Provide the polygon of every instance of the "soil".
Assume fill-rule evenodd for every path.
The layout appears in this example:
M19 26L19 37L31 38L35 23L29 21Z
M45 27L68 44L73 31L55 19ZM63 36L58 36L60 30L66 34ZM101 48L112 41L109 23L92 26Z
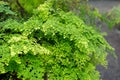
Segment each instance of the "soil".
M117 27L114 27L114 28L110 30L106 24L104 23L102 23L102 32L107 32L107 36L105 36L105 38L111 46L115 48L116 56L117 54L117 59L116 59L111 55L109 54L107 58L108 62L108 68L106 69L103 67L99 66L96 68L100 71L101 75L101 80L120 80L120 30L119 31ZM89 3L94 6L98 8L99 9L101 13L109 12L113 7L120 5L120 0L90 0ZM118 27L120 28L120 26Z

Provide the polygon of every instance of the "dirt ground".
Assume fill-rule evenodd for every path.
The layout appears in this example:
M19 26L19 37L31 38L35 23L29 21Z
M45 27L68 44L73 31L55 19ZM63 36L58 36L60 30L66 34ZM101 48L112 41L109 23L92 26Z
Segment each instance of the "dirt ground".
M109 55L108 56L107 58L108 62L108 69L103 68L105 67L100 67L99 65L98 70L100 71L101 75L101 79L104 80L120 80L120 30L118 30L115 26L111 31L107 26L107 25L103 23L102 30L102 32L107 32L107 34L108 34L105 38L111 46L115 48L116 56L117 54L117 58L116 60L113 56ZM94 6L98 8L99 9L101 13L109 12L114 6L116 6L120 5L120 0L90 0L89 3Z

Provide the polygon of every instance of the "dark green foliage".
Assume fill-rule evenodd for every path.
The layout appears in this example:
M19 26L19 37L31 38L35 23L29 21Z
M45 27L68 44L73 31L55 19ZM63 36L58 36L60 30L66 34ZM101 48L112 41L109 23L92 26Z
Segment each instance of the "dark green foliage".
M15 14L12 10L11 12L9 5L8 7L8 3L1 1L0 2L0 21L6 20L5 19L16 15Z
M54 8L54 1L52 0L48 0L43 4L38 7L34 12L34 14L31 18L26 21L21 23L15 20L11 19L6 20L5 22L1 22L0 37L0 74L5 74L9 72L10 74L14 73L17 77L18 78L24 80L45 80L45 78L48 78L48 80L99 80L100 76L98 70L97 72L96 67L97 65L101 65L106 66L107 64L106 58L107 54L107 50L112 51L114 50L106 41L100 33L94 30L94 28L85 24L82 19L81 19L76 16L71 12L65 12L61 10L57 9ZM9 78L12 79L13 77Z
M33 13L33 10L37 8L40 4L45 3L43 2L47 0L28 0L30 1L26 0L6 0L6 2L8 2L13 11L16 11L18 15L18 16L24 18L22 17L26 18L30 17ZM1 0L3 1L5 0Z

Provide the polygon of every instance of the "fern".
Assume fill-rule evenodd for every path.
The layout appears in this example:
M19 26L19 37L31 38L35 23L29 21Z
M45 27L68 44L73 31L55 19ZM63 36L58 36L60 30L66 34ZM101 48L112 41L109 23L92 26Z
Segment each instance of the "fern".
M6 20L6 18L8 18L12 17L16 15L15 12L12 11L9 6L7 2L0 1L0 21Z
M107 55L107 50L114 50L106 41L100 33L94 30L95 29L91 26L87 26L83 21L83 20L74 15L73 13L69 12L65 12L61 10L54 10L53 5L53 1L46 1L45 3L41 5L34 11L34 15L27 21L21 23L11 19L1 23L2 27L0 33L0 66L1 64L0 74L10 72L16 72L19 79L26 80L45 80L46 77L50 80L99 80L100 75L98 71L96 70L96 66L99 64L105 66L107 65L106 57Z

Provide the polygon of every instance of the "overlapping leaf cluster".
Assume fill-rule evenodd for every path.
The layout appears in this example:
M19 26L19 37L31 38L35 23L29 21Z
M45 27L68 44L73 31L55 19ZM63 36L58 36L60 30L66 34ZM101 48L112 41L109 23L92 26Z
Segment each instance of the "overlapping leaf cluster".
M15 20L10 19L4 22L0 23L2 27L0 29L0 74L6 73L9 72L16 72L18 77L19 78L25 80L44 80L45 74L47 75L48 79L49 80L99 80L100 75L98 71L96 69L97 64L104 65L104 66L107 64L106 59L107 54L107 50L113 50L113 49L105 40L102 35L94 30L94 28L85 24L82 19L79 18L72 13L70 12L67 13L63 11L59 10L54 10L53 7L53 1L48 1L38 7L34 13L34 14L28 21L20 23Z
M16 15L12 10L11 12L9 5L8 7L8 3L1 1L0 2L0 21L7 20L5 19Z

